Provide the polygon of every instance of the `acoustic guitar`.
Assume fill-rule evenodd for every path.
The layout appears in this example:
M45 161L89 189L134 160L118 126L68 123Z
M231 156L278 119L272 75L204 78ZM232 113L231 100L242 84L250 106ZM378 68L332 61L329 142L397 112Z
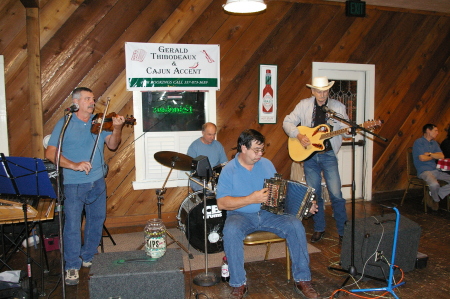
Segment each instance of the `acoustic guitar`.
M331 131L330 127L324 123L313 128L308 127L304 126L297 126L300 132L308 137L311 143L311 144L306 147L302 146L299 140L296 138L289 137L288 142L288 149L291 159L298 162L306 159L312 154L317 151L322 151L325 149L324 142L325 140L341 134L345 134L348 130L348 128L341 129L336 131ZM381 126L383 120L374 120L365 122L360 126L368 129L372 129Z

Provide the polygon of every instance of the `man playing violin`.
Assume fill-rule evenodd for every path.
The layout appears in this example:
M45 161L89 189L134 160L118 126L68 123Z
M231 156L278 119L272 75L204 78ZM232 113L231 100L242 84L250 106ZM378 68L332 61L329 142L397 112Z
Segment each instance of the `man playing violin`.
M91 133L91 123L94 116L95 100L92 90L85 87L78 87L72 91L73 104L78 105L78 111L74 112L65 132L61 147L60 165L63 169L64 198L64 229L63 233L65 268L66 274L65 281L66 285L76 285L79 281L79 268L84 267L90 267L94 256L97 252L97 248L101 241L103 226L106 216L106 189L104 169L105 162L103 154L104 144L111 150L116 150L121 141L121 133L125 120L123 116L112 117L113 131L102 131L99 136ZM55 164L59 137L66 118L62 117L54 128L45 153L46 158ZM83 246L81 240L81 224L83 211L85 211L86 219ZM98 136L98 145L94 148Z

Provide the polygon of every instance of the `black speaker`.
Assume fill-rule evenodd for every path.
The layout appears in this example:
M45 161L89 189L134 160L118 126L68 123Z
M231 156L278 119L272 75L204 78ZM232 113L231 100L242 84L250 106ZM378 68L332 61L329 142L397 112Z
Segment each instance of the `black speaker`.
M121 252L100 253L94 256L93 263L89 275L89 291L91 299L117 298L126 299L144 299L153 298L157 299L178 298L184 298L185 287L184 283L183 264L181 250L178 248L174 249L168 248L164 256L154 261L148 261L148 257L144 250Z
M388 262L391 263L392 259L392 248L395 229L396 213L374 216L355 220L354 264L358 273L381 279L386 279L389 275L389 267ZM416 261L421 230L420 226L407 218L400 215L400 219L395 259L394 264L398 266L405 272L414 270ZM345 227L344 236L341 251L341 267L347 271L351 263L351 230L352 222L348 221ZM377 252L382 254L381 259ZM399 273L397 269L395 273Z

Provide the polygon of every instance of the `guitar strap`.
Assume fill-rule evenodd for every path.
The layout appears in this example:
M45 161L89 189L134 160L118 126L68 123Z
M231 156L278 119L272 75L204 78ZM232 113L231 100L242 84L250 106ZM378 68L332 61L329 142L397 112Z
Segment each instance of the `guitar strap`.
M329 124L327 124L328 118L329 120L327 113L323 112L320 108L320 106L318 106L317 101L314 101L314 106L312 116L312 120L311 127L315 127L322 124L326 124L328 125L332 128ZM323 152L326 152L332 149L331 143L329 139L325 139L323 145L324 143L325 148ZM327 101L324 105L328 105L328 98Z

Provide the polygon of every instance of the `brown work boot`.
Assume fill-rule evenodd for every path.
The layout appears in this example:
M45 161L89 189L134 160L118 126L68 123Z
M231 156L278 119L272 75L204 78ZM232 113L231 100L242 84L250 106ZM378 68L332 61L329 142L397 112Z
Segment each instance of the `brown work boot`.
M236 299L240 299L246 297L248 294L248 289L247 285L243 284L245 285L243 285L239 287L233 287L233 289L229 297L229 298Z
M324 231L322 232L314 232L311 237L310 241L312 242L310 243L314 243L317 242L321 240L325 233Z
M318 298L318 294L314 289L312 286L311 281L300 281L296 283L294 288L296 292L303 296L305 298L309 299Z

